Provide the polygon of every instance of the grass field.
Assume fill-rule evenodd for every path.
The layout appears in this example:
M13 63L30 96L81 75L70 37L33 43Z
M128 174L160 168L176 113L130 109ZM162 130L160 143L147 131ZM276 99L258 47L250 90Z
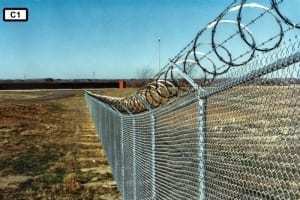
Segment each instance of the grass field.
M0 199L89 199L116 200L120 198L103 150L95 134L95 130L86 106L83 95L83 91L56 91L23 92L0 92ZM239 86L208 98L206 126L207 133L206 140L206 161L207 193L213 198L218 193L226 195L226 200L233 196L237 199L246 199L250 196L259 199L271 199L275 196L284 199L299 199L299 125L300 87L296 84L289 87L281 86ZM182 133L198 137L195 130L198 126L196 102L194 104L157 116L156 123L162 132L156 131L157 137L168 132L168 137L160 138L160 144L170 145L170 151L182 151L173 147L175 142L183 143L177 137L185 137L188 145L192 141ZM104 89L96 92L117 97L130 94L133 90L126 90ZM176 181L180 189L183 183ZM186 147L183 151L190 151ZM168 161L172 162L171 155Z
M0 199L94 199L113 200L120 199L120 195L113 180L110 167L108 165L105 154L96 136L94 127L89 115L83 95L83 91L78 90L74 91L69 90L54 90L50 91L40 91L0 92ZM101 93L119 96L123 94L128 94L129 90L120 90L109 89L98 91Z

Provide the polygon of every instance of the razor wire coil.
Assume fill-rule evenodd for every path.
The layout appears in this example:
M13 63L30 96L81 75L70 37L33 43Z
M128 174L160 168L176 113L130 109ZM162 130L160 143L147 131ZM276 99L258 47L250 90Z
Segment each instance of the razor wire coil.
M146 111L153 108L156 108L180 96L188 94L194 90L183 77L179 77L173 69L178 68L191 77L193 72L197 71L199 78L194 78L199 87L209 87L211 83L234 68L242 67L252 61L256 55L273 51L280 47L284 40L287 33L300 28L299 22L295 22L288 18L279 7L290 2L286 0L268 0L268 5L263 5L254 1L244 0L235 0L227 7L213 20L197 33L194 39L190 42L173 58L169 62L152 80L152 81L139 90L134 94L130 96L122 98L100 97L107 103L116 109L123 113L138 113ZM278 32L270 35L271 36L262 42L258 42L258 38L253 34L255 30L251 30L251 25L258 24L260 20L267 18L268 15L272 20L271 25L278 27ZM237 29L225 39L219 42L217 33L221 25L227 25ZM249 20L248 24L244 22L244 15L249 10L257 11L260 13ZM237 38L240 44L235 46L238 56L225 45ZM210 38L210 42L203 42L202 38L204 34L208 34L208 38ZM234 17L228 18L229 15Z

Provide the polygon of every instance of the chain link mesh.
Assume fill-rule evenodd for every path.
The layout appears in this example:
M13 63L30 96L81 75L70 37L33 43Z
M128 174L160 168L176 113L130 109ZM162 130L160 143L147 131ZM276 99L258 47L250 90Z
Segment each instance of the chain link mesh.
M85 92L86 100L117 184L124 200L189 200L218 199L222 200L237 199L300 199L300 87L300 43L298 38L300 26L295 19L290 19L287 15L285 6L300 5L297 1L272 0L260 3L244 0L234 0L220 15L197 33L196 37L165 66L154 78L152 82L129 97L116 98ZM253 26L260 24L278 27L264 39ZM228 38L223 38L222 31L217 31L224 25L231 25L234 31ZM258 12L247 20L246 9Z
M98 133L105 150L114 175L117 185L125 200L147 200L160 199L164 200L228 199L300 199L300 148L299 144L300 128L300 84L300 66L299 42L297 37L275 51L261 54L241 68L232 68L229 73L222 75L208 86L178 99L158 108L143 113L126 115L119 112L87 92L86 97Z

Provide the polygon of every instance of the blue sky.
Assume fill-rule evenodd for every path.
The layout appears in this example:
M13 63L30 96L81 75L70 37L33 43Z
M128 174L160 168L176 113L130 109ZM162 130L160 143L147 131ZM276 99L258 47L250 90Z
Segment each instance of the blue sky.
M46 77L59 78L92 78L93 71L96 78L131 78L136 76L137 70L148 66L158 72L157 38L161 37L161 63L166 65L168 58L173 56L188 42L194 37L196 32L219 13L232 0L0 0L1 11L4 7L27 7L29 11L29 21L25 23L14 23L0 22L0 79L17 78L42 78Z

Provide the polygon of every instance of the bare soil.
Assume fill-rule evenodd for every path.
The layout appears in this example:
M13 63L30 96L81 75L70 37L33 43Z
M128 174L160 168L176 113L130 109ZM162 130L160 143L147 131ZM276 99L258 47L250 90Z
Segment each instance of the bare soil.
M49 91L42 91L0 92L0 198L5 200L14 199L89 199L116 200L120 199L120 194L113 179L110 167L108 165L106 156L96 135L95 127L91 121L84 99L83 91L61 90L53 90ZM118 91L103 90L99 93L117 93ZM120 93L128 93L125 90Z

